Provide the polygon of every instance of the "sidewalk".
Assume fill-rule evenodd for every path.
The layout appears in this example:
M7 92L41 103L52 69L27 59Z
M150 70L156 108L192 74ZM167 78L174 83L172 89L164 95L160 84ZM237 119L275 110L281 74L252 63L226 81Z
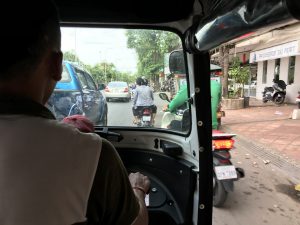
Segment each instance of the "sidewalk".
M233 132L254 143L260 145L277 153L290 161L300 165L300 120L291 120L291 112L298 107L295 105L287 105L277 106L271 103L264 104L258 101L252 99L250 102L250 107L248 108L236 110L226 110L226 116L222 120L222 125L223 129L228 129Z

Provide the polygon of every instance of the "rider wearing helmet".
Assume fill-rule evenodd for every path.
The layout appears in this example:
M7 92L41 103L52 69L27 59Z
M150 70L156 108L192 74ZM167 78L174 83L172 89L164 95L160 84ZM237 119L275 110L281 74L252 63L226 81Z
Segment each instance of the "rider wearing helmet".
M154 100L153 93L152 89L148 86L147 85L147 80L142 78L143 77L139 77L136 81L137 86L135 92L133 100L133 109L132 107L134 118L134 123L138 123L139 122L139 118L138 117L144 107L150 107L151 109L152 114L151 119L151 124L154 124L154 119L156 114L157 108L154 104Z

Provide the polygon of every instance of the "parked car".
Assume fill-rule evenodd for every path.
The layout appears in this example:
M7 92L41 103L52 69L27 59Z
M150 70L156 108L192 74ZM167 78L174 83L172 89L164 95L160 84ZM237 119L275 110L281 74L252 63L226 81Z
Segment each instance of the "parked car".
M109 101L112 99L121 99L128 102L131 100L131 94L129 90L129 86L127 82L117 81L111 81L113 82L109 82L105 89L105 92L106 100Z
M75 64L71 62L63 61L63 69L62 78L57 84L53 93L48 102L48 107L54 114L58 120L62 120L64 117L77 114L84 115L87 117L96 125L107 126L107 103L105 97L102 92L98 90L93 79L89 73L82 68Z

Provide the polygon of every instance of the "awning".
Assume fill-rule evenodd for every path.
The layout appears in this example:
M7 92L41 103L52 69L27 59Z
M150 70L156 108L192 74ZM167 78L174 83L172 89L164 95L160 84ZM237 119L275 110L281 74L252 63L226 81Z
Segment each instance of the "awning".
M220 70L223 69L219 66L214 64L210 64L210 68L211 72L213 70Z

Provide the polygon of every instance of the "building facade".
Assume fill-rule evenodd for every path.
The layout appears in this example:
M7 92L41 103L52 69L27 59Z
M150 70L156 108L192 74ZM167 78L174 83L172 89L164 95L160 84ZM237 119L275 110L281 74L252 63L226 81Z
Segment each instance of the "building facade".
M295 99L300 88L300 23L296 23L279 29L274 30L255 38L237 44L238 47L253 45L249 55L249 64L257 66L256 95L256 99L262 99L262 93L265 86L272 86L274 77L279 75L279 79L285 81L287 85L286 91L287 93L286 98L286 102L291 103L295 103Z

